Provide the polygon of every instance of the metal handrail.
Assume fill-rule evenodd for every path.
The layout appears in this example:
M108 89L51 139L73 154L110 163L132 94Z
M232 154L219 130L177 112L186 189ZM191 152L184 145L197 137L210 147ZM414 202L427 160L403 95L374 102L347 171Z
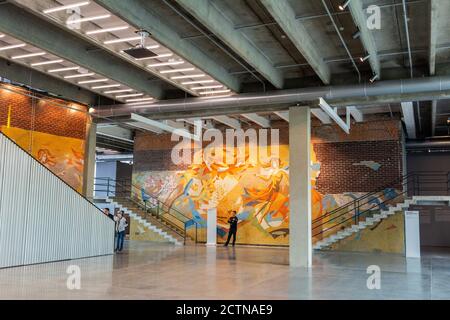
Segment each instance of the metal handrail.
M187 225L191 220L195 226L195 235L194 239L196 244L198 241L198 222L187 216L175 208L174 208L162 201L157 197L145 191L132 184L131 181L113 179L100 177L101 178L95 178L94 187L94 192L106 193L107 197L125 198L142 208L143 208L145 213L148 213L148 209L156 208L156 217L164 221L164 223L168 224L174 232L183 237L185 244L187 235ZM174 219L183 226L176 225L178 224L163 216L168 216ZM148 199L144 199L140 200L138 196L140 193ZM96 189L97 186L102 187L106 187L106 189ZM147 206L148 201L151 205L156 202L156 205ZM120 196L121 192L125 194L125 196ZM159 213L162 209L163 214ZM170 211L177 213L175 214L171 213ZM101 181L100 183L96 181Z
M374 211L372 207L361 211L361 207L368 204L376 204L381 209L382 206L390 203L397 199L406 195L417 195L424 191L443 192L450 195L450 172L439 171L420 172L411 172L395 181L389 185L384 186L381 190L370 192L335 209L318 218L314 219L312 223L313 238L338 227L354 219L355 224L359 223L360 217ZM386 198L383 202L373 203L373 196L380 193L384 194L386 189L391 188L398 187L400 184L403 190L394 196ZM314 233L314 230L329 224L341 217L348 215L350 213L354 213L350 216L324 229L319 229L317 233ZM428 189L423 189L422 184L445 184L445 188L437 189L433 187ZM412 190L408 187L412 184ZM320 221L320 224L314 225Z

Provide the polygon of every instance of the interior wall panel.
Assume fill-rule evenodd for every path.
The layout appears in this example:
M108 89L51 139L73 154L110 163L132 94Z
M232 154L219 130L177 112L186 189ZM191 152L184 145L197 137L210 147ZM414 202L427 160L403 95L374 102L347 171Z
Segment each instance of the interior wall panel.
M85 199L42 165L5 136L0 133L0 268L89 257L103 255L112 254L114 249L114 222L102 214L100 210Z

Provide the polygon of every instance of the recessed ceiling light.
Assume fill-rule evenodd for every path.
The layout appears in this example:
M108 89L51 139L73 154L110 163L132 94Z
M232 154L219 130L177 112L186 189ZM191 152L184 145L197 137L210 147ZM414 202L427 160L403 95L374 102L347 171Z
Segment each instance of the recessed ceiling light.
M175 76L171 77L170 79L174 80L179 79L197 78L198 78L207 76L204 74L194 74L196 75L191 75Z
M204 83L212 83L216 81L214 80L196 80L198 81L194 81L182 82L182 85L199 84Z
M23 43L21 44L10 45L6 46L0 47L0 51L8 50L11 49L20 48L25 46L27 45Z
M32 65L30 66L37 66L53 64L61 63L64 61L61 59L57 59L59 60L52 60L40 62L30 64Z
M121 86L121 84L107 84L109 85L105 85L95 86L90 89L99 89L112 88L116 88Z
M105 82L110 80L108 79L105 78L101 79L95 79L91 80L79 81L78 84L87 84L92 83Z
M6 36L4 34L0 34L0 38L2 38Z
M175 69L165 70L159 71L161 74L174 73L180 72L193 71L196 69L194 68L183 68L179 69Z
M109 14L105 14L107 15L101 15L88 17L76 19L71 20L67 20L66 23L67 24L75 24L79 23L92 21L104 19L110 18L112 16Z
M219 89L225 87L222 85L209 85L211 86L206 86L192 87L191 90L195 90L212 89Z
M207 95L212 94L223 93L227 93L231 91L232 90L226 89L224 90L219 90L209 91L199 92L200 95Z
M145 94L141 93L137 93L135 94L119 95L115 97L117 98L122 98L135 97L142 96Z
M43 10L43 13L47 14L50 13L61 11L69 9L77 8L83 6L89 5L90 3L90 1L82 1L84 2L80 2L67 5L60 6L48 9Z
M215 99L222 98L231 97L232 95L233 94L229 94L225 95L214 95L205 97L201 97L198 99Z
M94 73L86 73L84 74L76 74L72 75L64 76L65 79L71 79L75 78L88 77L93 76L96 74Z
M120 43L124 42L137 41L141 39L140 37L130 37L128 38L124 38L109 40L102 42L105 44L111 44Z
M136 99L127 99L126 101L127 103L132 102L137 102L150 101L154 99L152 98L138 98Z
M150 50L159 48L161 46L157 45L152 45L150 46L146 46L146 48Z
M90 35L104 33L116 31L125 30L129 28L129 26L117 26L119 27L103 28L105 29L91 30L86 32L87 35Z
M177 65L182 64L185 62L182 60L178 60L180 61L172 61L168 62L158 63L148 65L146 66L152 68L155 67L168 66L173 65Z
M131 89L118 89L120 90L116 90L104 91L105 94L111 94L116 93L131 92L135 90Z
M78 66L74 67L67 67L55 69L48 70L49 73L61 72L77 70L81 68Z
M16 59L20 59L32 57L45 55L47 53L45 52L36 52L38 53L33 53L21 55L13 56L12 55L11 59L16 60Z

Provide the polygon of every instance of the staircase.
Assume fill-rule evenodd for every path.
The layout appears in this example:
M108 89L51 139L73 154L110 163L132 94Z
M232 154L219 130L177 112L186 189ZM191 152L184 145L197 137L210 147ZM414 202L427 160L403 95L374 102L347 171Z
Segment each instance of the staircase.
M136 204L135 204L130 200L126 199L122 199L112 198L114 199L107 198L106 202L110 203L120 210L123 210L125 214L129 215L130 219L135 220L150 230L160 235L169 242L176 245L184 245L184 236L176 231L161 219L158 219L148 213L147 213Z
M193 219L186 216L176 209L160 200L156 196L148 194L143 189L131 184L129 181L115 180L108 178L96 178L95 183L95 192L103 196L99 200L105 201L112 204L129 215L131 219L135 220L150 230L158 234L171 243L178 245L184 245L198 242L198 225ZM192 228L188 232L188 227Z
M312 221L313 249L318 250L325 249L332 245L349 237L399 212L408 209L409 206L423 200L432 201L441 201L442 198L449 199L450 191L450 173L446 172L424 172L420 173L410 173L398 180L393 182L377 191L366 194L342 206L335 209Z

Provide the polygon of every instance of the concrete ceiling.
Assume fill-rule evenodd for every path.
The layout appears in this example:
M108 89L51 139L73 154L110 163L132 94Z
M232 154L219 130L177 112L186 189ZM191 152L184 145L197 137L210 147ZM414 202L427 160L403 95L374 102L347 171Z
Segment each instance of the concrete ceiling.
M449 74L450 44L450 2L445 0L405 0L410 43L408 47L402 0L352 0L350 7L343 11L339 11L340 0L201 0L202 7L209 10L194 10L195 0L137 0L133 1L107 0L95 0L76 9L82 18L108 14L107 18L83 22L79 28L70 28L65 21L74 13L69 9L46 14L43 10L81 2L76 0L12 0L1 6L7 17L9 13L34 18L21 20L21 24L33 32L22 33L0 22L0 48L15 43L26 43L26 47L0 51L1 58L11 60L13 56L42 51L47 52L47 56L13 61L42 73L48 73L48 68L30 66L41 59L63 59L58 68L79 66L95 74L90 80L108 79L107 84L120 84L120 89L129 90L130 94L142 94L135 99L154 98L158 100L184 97L201 96L202 86L206 97L323 85L328 84L355 84L369 81L376 73L381 80L408 78L410 69L409 50L411 54L414 77ZM449 101L441 100L435 103L413 104L414 116L407 118L416 123L417 137L448 134L447 115L450 111ZM179 65L149 66L150 61L137 61L123 54L122 50L138 44L139 40L105 44L105 41L136 37L135 31L141 28L151 32L151 37L146 42L160 57L152 60L153 65L181 61ZM124 102L133 98L114 93L104 93L112 90L93 89L94 85L81 83L64 78L64 74L50 74L71 86L77 85L98 95ZM381 11L381 30L368 30L363 23L368 16L366 7L377 4ZM52 45L49 41L40 41L45 30L60 33L58 40L72 37L77 40L72 44L68 43ZM401 114L400 103L389 106L374 106L370 113ZM86 31L104 29L125 24L126 29L90 35ZM279 119L274 115L236 116L241 121L264 120L255 116ZM373 54L364 62L358 60L368 52ZM165 73L160 71L184 69L184 71ZM34 30L33 21L44 29ZM85 54L72 54L84 48ZM104 67L109 64L112 68L107 73ZM353 37L360 27L360 37Z

